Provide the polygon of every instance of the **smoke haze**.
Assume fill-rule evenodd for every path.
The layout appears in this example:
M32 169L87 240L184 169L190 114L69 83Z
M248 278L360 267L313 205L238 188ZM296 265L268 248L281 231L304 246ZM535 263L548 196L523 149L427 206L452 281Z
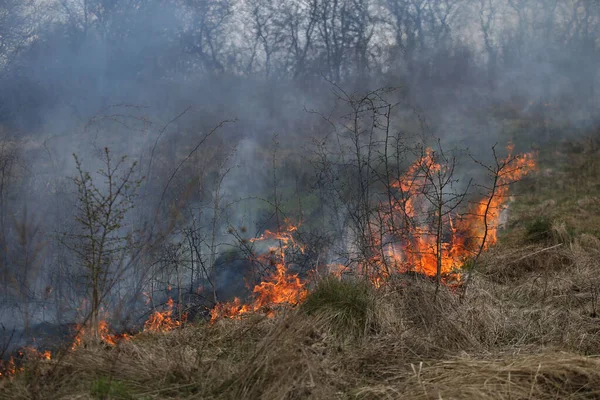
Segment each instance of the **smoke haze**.
M182 292L181 301L209 308L216 292L222 301L243 294L253 264L246 261L247 240L289 218L302 223L304 239L313 249L294 263L295 271L306 271L319 262L337 260L347 249L348 216L321 185L334 152L336 132L343 130L353 106L346 101L383 87L376 100L391 105L388 130L402 135L405 145L442 143L444 149L467 149L484 161L497 141L502 148L511 140L519 151L528 151L563 138L585 134L597 128L600 99L600 3L593 0L76 0L0 1L0 259L2 292L0 322L7 332L15 329L25 342L38 323L73 324L90 304L87 274L65 238L78 232L75 152L101 191L110 185L94 172L103 167L103 148L109 148L115 160L128 155L125 165L136 162L134 177L142 180L135 203L118 231L144 244L121 256L102 306L109 318L139 325L148 309L144 293L159 303ZM383 140L384 126L376 126L376 140ZM217 264L218 274L209 272Z

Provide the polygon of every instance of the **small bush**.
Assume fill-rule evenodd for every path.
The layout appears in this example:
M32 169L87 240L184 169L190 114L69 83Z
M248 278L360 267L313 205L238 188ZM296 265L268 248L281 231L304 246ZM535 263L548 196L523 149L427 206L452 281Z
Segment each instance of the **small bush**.
M545 242L552 238L552 222L548 217L539 216L529 222L526 226L526 241L534 243Z
M334 277L329 277L319 282L314 291L310 294L302 305L301 310L308 314L323 317L330 325L333 331L339 336L349 336L358 337L364 335L372 325L375 306L372 286L365 281L351 280L341 280Z

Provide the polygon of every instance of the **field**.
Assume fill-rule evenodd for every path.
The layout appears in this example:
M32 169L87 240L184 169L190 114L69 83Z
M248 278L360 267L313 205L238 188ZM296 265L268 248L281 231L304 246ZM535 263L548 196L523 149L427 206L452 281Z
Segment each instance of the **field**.
M436 295L435 280L418 275L395 275L378 289L363 281L324 278L317 282L301 306L276 310L274 319L260 313L247 313L238 318L186 324L166 332L145 332L111 346L105 344L87 345L55 354L48 360L31 357L13 377L0 380L0 398L147 399L170 398L227 399L489 399L594 399L600 397L600 334L600 275L597 268L600 255L600 153L594 140L564 143L540 154L539 172L516 184L507 225L497 244L483 255L478 272L464 297L462 284L442 286Z

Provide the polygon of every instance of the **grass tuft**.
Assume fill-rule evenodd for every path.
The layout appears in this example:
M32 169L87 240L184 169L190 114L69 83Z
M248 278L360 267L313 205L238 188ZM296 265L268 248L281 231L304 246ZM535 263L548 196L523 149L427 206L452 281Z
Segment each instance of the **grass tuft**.
M301 308L306 314L318 316L328 323L334 333L341 337L357 337L364 336L370 328L374 326L375 304L372 285L362 280L341 280L334 277L327 277L319 282L315 289L306 299Z

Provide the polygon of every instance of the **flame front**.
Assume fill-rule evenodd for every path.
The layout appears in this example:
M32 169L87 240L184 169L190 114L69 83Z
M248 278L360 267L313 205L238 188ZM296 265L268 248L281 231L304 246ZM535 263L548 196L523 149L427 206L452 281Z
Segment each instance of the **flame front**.
M181 324L187 320L187 314L183 313L180 320L173 317L174 306L174 302L172 298L169 298L166 304L167 308L164 312L157 311L153 312L145 323L144 326L144 331L155 332L163 332L171 330L181 326Z
M494 190L483 198L473 203L463 215L455 214L439 209L435 210L435 204L432 200L432 191L438 190L438 194L446 196L440 188L433 185L434 177L452 173L450 165L438 163L434 150L429 148L410 166L404 175L390 185L396 196L387 209L383 203L379 205L378 226L374 221L369 224L370 236L369 252L370 256L353 269L356 273L368 276L375 287L379 287L394 273L404 273L412 271L433 277L437 276L438 269L444 280L460 280L459 271L466 261L480 250L485 250L497 242L500 214L508 199L509 184L522 178L536 168L535 156L530 153L512 156L513 146L509 144L507 157L498 161L499 169L495 175ZM263 235L249 241L278 240L280 247L272 247L268 254L258 257L261 262L269 262L276 270L262 282L254 287L251 302L245 305L238 297L231 302L217 304L210 313L212 322L221 317L236 318L253 311L265 311L269 317L275 314L273 310L277 305L286 304L294 305L303 301L307 294L304 282L296 275L289 272L285 259L285 251L291 246L296 246L303 252L303 247L297 245L292 235L298 228L287 221L287 226L283 232L266 231ZM339 277L351 267L337 264L327 265L329 272Z
M519 180L537 168L536 161L533 153L528 153L512 157L512 153L514 149L514 145L509 145L508 148L509 155L500 163L507 166L498 175L498 179L494 193L474 204L470 213L473 217L462 221L461 229L477 241L476 246L481 245L481 241L485 236L484 250L497 242L497 235L501 211L505 208L505 204L509 198L509 184ZM483 219L486 215L487 209L487 218Z
M273 240L279 241L279 247L271 247L267 253L256 257L261 264L274 266L276 270L271 273L261 282L254 286L250 304L242 304L240 299L236 298L231 302L217 304L211 311L211 321L213 322L220 318L237 318L249 312L263 312L270 317L274 316L277 307L284 305L296 305L302 302L308 293L304 284L297 274L290 273L285 258L285 253L287 249L293 246L304 253L304 247L296 243L292 235L299 228L287 220L285 230L278 232L266 230L264 234L257 238L251 239L250 242Z
M112 346L116 345L119 340L127 340L131 337L127 334L111 334L109 324L105 319L98 322L97 335L94 335L93 329L89 325L78 325L76 329L77 333L70 348L73 350L85 343L85 341L97 336L100 342Z
M10 357L10 359L5 363L0 359L0 378L12 378L16 374L25 370L21 364L17 365L14 357ZM26 347L25 349L18 352L17 355L19 359L34 360L51 360L51 351L46 351L40 352L33 347Z
M494 190L482 199L472 204L464 215L434 214L441 223L441 229L436 233L431 221L424 217L430 215L432 205L428 198L428 190L431 190L429 177L437 173L443 173L449 166L437 164L433 150L429 149L413 164L399 181L393 183L392 187L400 190L399 200L394 203L392 211L385 219L390 226L401 226L403 230L399 243L387 245L386 254L388 262L399 272L414 271L429 276L436 276L439 262L441 275L453 275L454 279L460 279L459 274L452 274L481 248L485 250L497 242L497 238L500 215L508 199L509 184L522 178L536 168L535 158L532 152L512 157L513 146L509 144L507 157L498 161L499 170L495 177ZM380 285L381 278L388 274L377 274L377 279L371 278L376 285Z
M431 174L444 173L448 167L437 162L433 151L429 148L410 167L404 175L390 186L399 193L386 212L382 212L378 219L379 223L383 222L385 232L381 235L371 234L371 258L357 266L336 264L327 265L328 272L341 278L344 273L353 271L368 276L375 287L380 287L391 274L413 271L429 276L436 276L439 264L442 276L449 276L479 249L485 250L497 242L500 215L509 197L509 184L522 178L536 168L535 156L529 153L512 157L513 145L508 145L508 157L499 161L498 165L502 167L495 176L494 191L473 203L464 215L436 214L442 226L436 233L432 233L431 218L431 202L428 193ZM261 312L272 318L280 306L300 304L307 296L306 283L296 274L290 272L285 252L292 248L304 253L304 247L295 241L294 234L299 228L286 219L284 230L277 232L267 230L258 238L250 239L250 242L277 241L279 246L270 247L268 253L256 256L256 261L271 268L265 279L253 287L250 303L244 304L238 297L230 302L216 304L211 313L211 323L220 318L238 318L250 312ZM165 311L154 311L145 323L143 331L149 332L165 332L180 326L188 318L184 312L179 319L174 317L174 300L169 298ZM111 334L107 321L100 320L95 335L90 326L79 326L71 348L76 349L91 337L112 347L120 340L128 340L131 336L124 334ZM0 377L10 377L21 370L12 357L7 363L0 363ZM39 352L33 348L26 351L25 356L46 360L52 359L49 351ZM376 233L378 227L373 221L368 228ZM379 210L385 210L386 206L380 203ZM455 279L460 279L459 274L454 274Z

